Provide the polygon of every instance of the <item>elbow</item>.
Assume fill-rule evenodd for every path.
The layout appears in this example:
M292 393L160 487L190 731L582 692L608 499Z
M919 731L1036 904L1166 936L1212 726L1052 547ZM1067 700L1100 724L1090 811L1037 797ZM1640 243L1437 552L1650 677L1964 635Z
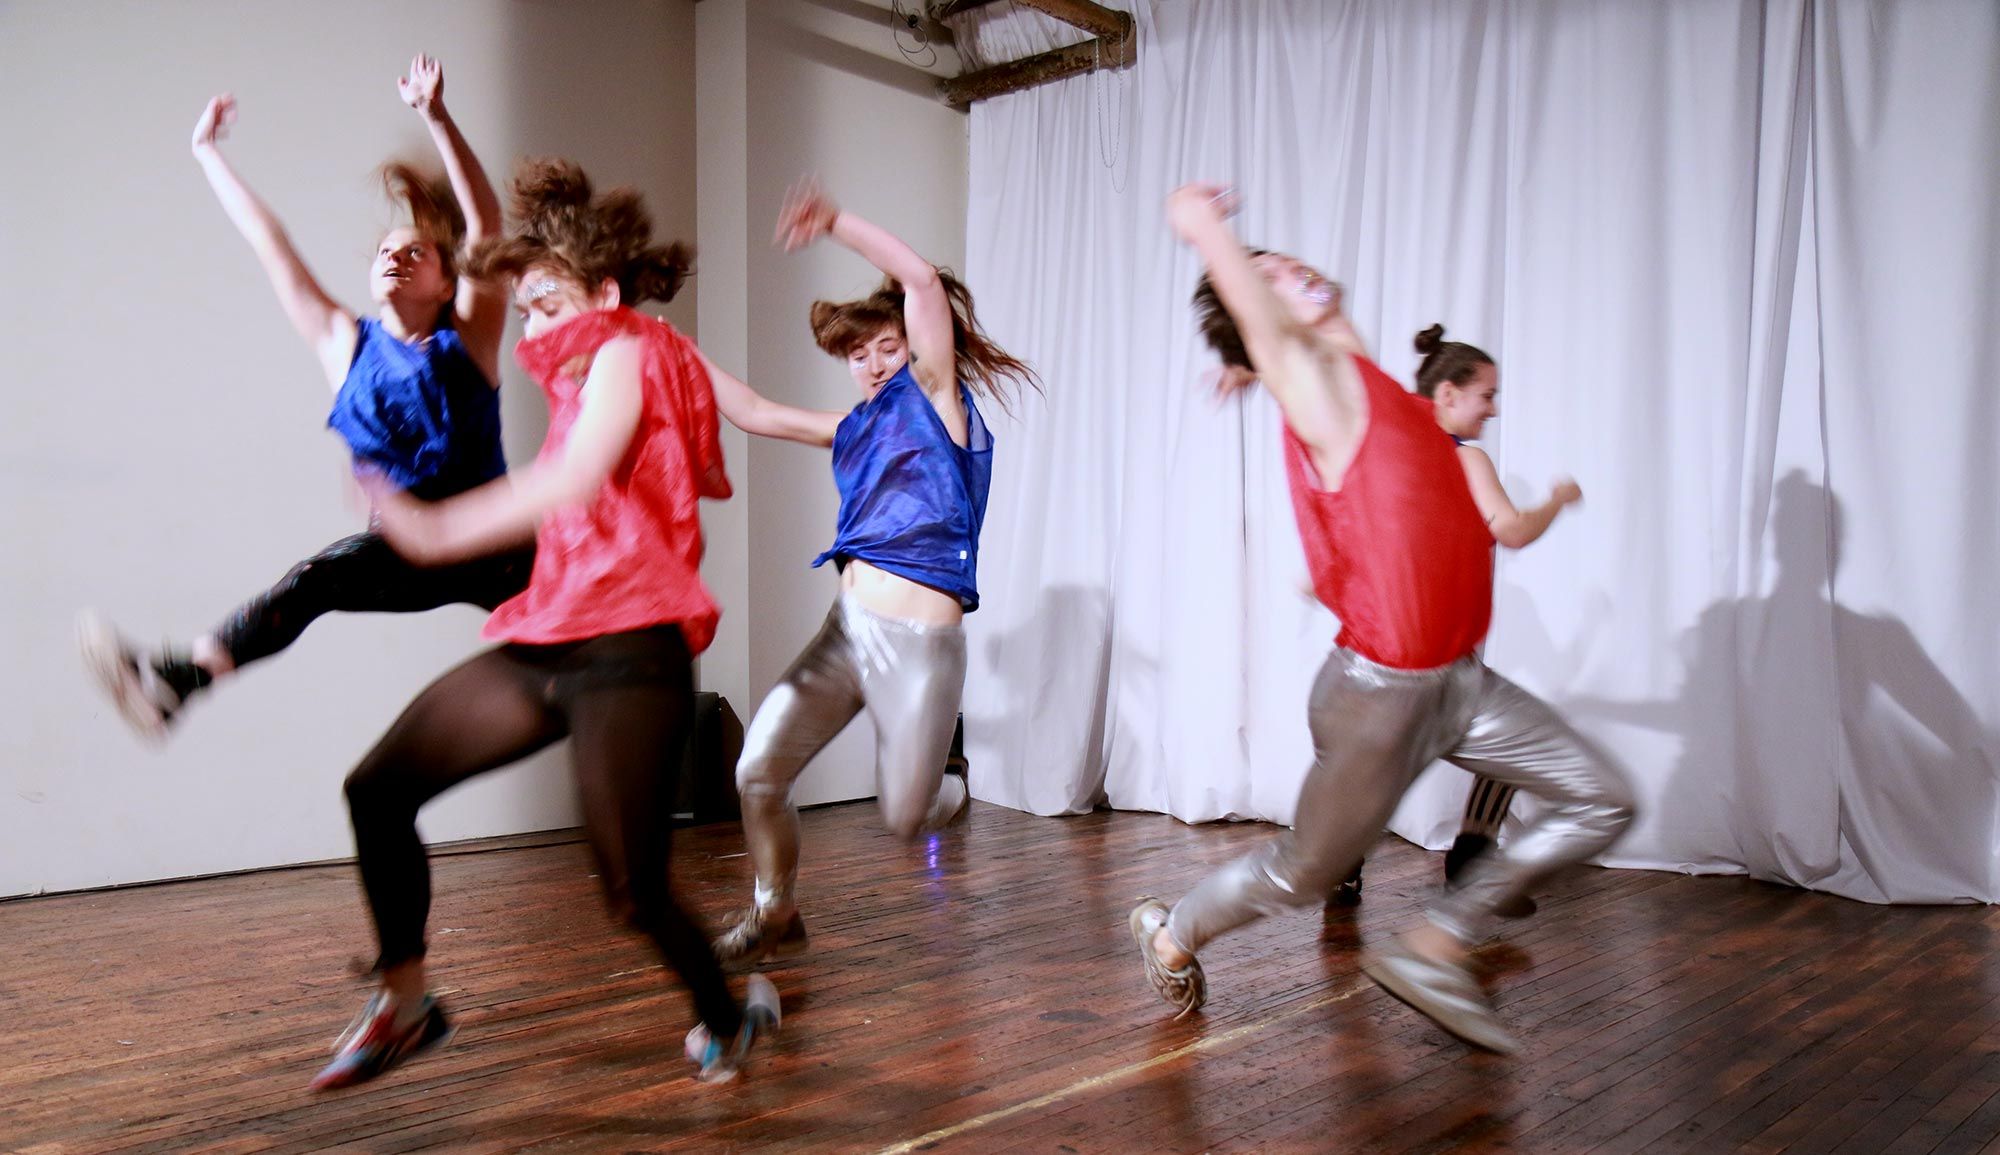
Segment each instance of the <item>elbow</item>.
M906 293L935 290L942 292L943 283L942 278L936 267L928 262L919 260L905 275L899 278Z

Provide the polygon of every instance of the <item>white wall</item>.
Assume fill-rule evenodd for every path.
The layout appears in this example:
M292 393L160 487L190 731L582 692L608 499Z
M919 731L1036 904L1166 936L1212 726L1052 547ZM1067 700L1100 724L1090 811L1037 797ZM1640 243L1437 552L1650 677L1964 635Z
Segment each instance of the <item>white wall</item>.
M927 79L896 53L883 8L853 0L706 0L698 6L700 220L703 344L710 354L773 398L811 407L847 409L860 398L844 368L813 345L806 319L811 300L863 295L880 277L853 253L827 243L788 257L769 243L785 189L800 176L815 172L841 204L893 229L936 263L962 269L965 242L967 119L938 102ZM747 722L753 708L818 628L837 589L832 567L810 571L807 564L831 541L837 504L826 453L785 443L729 441L736 501L708 508L710 563L704 570L725 608L723 634L702 665L703 683L728 695ZM806 772L797 789L801 803L826 802L874 795L872 730L864 719L848 729ZM955 64L948 56L936 66L947 73Z
M392 84L416 50L445 60L448 104L497 179L520 153L569 154L603 182L638 184L668 235L694 235L694 7L685 0L597 0L589 5L475 0L145 4L83 1L0 4L0 155L0 336L8 353L7 420L0 424L0 690L0 896L344 856L352 851L339 781L401 707L431 678L476 648L480 612L458 607L422 616L332 619L190 711L165 752L143 750L88 687L72 652L71 620L78 607L96 605L143 640L190 637L307 554L362 524L344 496L345 453L323 424L329 398L311 358L289 330L248 251L216 206L186 145L205 98L227 88L240 98L242 117L228 150L248 180L275 206L325 286L349 305L366 306L366 263L388 216L371 168L393 152L429 156L428 140ZM559 757L546 755L457 791L424 815L426 837L442 839L570 825L575 815ZM525 461L539 443L545 412L539 394L509 363L504 392L510 458ZM691 330L695 305L684 299L666 313Z

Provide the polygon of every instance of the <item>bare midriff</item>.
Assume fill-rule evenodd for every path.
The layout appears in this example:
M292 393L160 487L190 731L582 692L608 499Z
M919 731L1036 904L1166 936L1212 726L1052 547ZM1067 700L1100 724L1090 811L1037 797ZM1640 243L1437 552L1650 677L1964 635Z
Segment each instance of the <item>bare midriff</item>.
M956 597L878 568L864 561L849 560L842 573L841 588L871 612L887 617L938 625L958 624L963 618L962 608Z

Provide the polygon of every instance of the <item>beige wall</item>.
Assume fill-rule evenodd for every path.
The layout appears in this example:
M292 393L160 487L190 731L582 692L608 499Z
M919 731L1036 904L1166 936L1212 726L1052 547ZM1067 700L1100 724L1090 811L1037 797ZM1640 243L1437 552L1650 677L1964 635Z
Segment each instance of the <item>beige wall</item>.
M164 752L142 750L87 687L69 633L76 608L96 605L141 638L188 637L310 552L362 523L344 496L345 453L323 426L329 394L187 152L189 131L209 94L233 89L242 117L228 149L247 179L275 206L325 286L348 304L366 306L366 264L387 215L370 170L393 151L428 155L428 141L392 83L416 50L444 59L448 101L472 143L500 177L519 153L570 154L606 183L634 183L645 191L666 235L694 234L694 7L685 0L595 0L587 4L492 0L125 3L102 0L18 0L0 7L0 147L0 334L7 352L7 419L0 423L0 698L0 895L262 866L351 853L340 779L415 691L476 646L480 612L462 607L414 617L358 617L321 622L296 646L195 707ZM547 755L454 792L424 815L425 835L440 839L568 825L575 815L559 759ZM539 442L545 408L509 361L504 395L510 457L525 461ZM684 299L666 313L692 329L695 303Z
M805 319L812 299L862 295L880 276L851 252L826 242L789 257L771 247L770 237L785 190L797 177L815 172L841 204L892 228L937 264L963 265L968 120L935 100L928 80L896 55L881 10L857 0L704 0L698 7L700 215L703 344L710 354L774 398L813 408L849 409L860 397L843 367L813 346ZM806 567L831 540L837 503L826 452L775 441L729 445L739 500L709 508L710 580L725 606L724 639L703 663L703 682L728 694L745 718L816 630L835 595L833 570ZM807 803L873 796L873 734L865 720L850 727L804 774L796 797Z

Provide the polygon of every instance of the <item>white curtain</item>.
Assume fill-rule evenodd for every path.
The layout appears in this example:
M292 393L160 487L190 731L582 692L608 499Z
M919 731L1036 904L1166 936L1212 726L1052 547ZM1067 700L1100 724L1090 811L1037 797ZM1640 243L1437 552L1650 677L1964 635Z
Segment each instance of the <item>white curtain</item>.
M1538 544L1499 560L1488 662L1555 704L1620 758L1638 783L1644 814L1607 863L1756 875L1875 901L1992 901L1996 895L2000 695L1996 436L2000 417L2000 7L1989 0L1726 0L1447 2L1443 0L1141 0L1138 64L982 103L973 112L967 272L989 329L1041 369L1047 388L1001 419L965 705L977 796L1040 814L1117 807L1288 823L1309 755L1303 702L1336 626L1308 597L1268 398L1216 403L1187 303L1199 266L1163 225L1161 199L1188 178L1232 181L1248 202L1236 223L1248 242L1299 254L1350 285L1350 308L1386 368L1408 380L1412 333L1437 320L1502 364L1501 412L1485 439L1517 503L1541 500L1553 475L1574 474L1588 496ZM958 22L961 51L975 59L1013 58L1075 36L1035 14L995 5ZM1434 847L1454 833L1468 779L1440 766L1409 796L1392 829Z

